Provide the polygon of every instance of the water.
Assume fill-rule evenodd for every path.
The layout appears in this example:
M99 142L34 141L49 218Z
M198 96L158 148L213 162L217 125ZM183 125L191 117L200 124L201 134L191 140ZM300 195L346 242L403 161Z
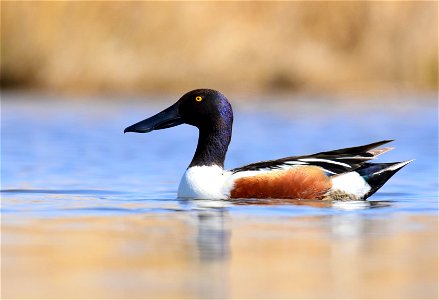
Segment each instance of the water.
M385 99L349 103L308 96L294 102L258 97L253 101L235 104L234 132L225 167L230 168L257 161L352 146L392 138L396 149L383 155L378 161L416 160L399 172L368 202L332 203L317 201L183 201L176 199L176 190L181 176L191 159L197 140L197 131L188 125L145 134L123 134L123 128L157 112L173 102L105 101L99 98L63 102L40 95L3 93L2 98L1 194L2 200L2 298L354 298L408 298L437 297L437 172L438 160L437 104L433 97L411 96L401 100Z

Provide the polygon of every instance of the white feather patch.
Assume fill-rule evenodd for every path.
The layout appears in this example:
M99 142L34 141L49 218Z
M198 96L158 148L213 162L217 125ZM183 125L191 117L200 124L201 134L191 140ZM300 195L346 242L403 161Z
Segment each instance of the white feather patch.
M353 195L360 199L369 192L371 188L369 184L356 172L350 172L335 176L332 177L332 186L331 191L341 191L345 193Z
M347 164L331 160L326 159L312 158L302 158L304 159L299 159L300 161L309 162L323 162L332 164L339 165L349 168L351 168L351 166Z
M205 199L228 199L230 195L231 187L229 184L230 172L226 171L218 166L195 166L187 169L180 182L178 190L178 198Z
M378 172L374 173L375 175L388 171L393 171L399 169L403 167L409 163L413 161L414 160L407 160L409 161L404 161L393 165L382 170Z

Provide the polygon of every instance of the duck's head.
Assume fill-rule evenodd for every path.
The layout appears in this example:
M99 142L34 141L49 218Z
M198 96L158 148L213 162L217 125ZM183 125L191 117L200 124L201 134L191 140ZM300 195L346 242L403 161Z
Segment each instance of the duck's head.
M157 130L173 127L182 124L187 124L195 126L202 130L207 130L217 128L231 127L233 120L233 114L231 106L226 97L218 91L210 89L197 89L189 92L182 96L176 103L159 113L155 115L126 128L123 132L132 132L145 133Z

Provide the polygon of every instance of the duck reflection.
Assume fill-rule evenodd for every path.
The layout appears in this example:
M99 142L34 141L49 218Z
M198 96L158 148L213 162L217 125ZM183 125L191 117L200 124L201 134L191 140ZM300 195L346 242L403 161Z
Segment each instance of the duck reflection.
M382 201L378 202L360 201L345 201L341 202L318 200L284 199L238 199L233 201L217 200L200 200L182 201L181 205L190 207L189 210L195 214L196 230L196 248L198 253L199 261L203 263L225 262L229 260L231 255L230 245L231 233L231 228L229 220L229 216L228 207L236 205L258 205L262 206L301 205L319 208L334 208L340 210L352 210L376 208L390 205ZM334 224L334 229L337 233L341 227ZM351 226L351 230L359 227ZM338 216L335 217L338 221Z
M185 200L187 199L179 201L181 207L185 210L190 212L195 215L194 220L197 233L196 234L196 241L198 256L201 262L207 262L226 261L230 256L230 242L231 230L228 224L229 217L228 212L228 207L231 206L231 202L220 200Z
M330 200L308 199L274 199L234 199L233 202L234 205L248 205L265 206L288 205L308 206L318 208L335 208L343 210L352 210L374 208L385 207L390 205L390 201L366 201L362 200L356 201L336 201Z
M229 206L227 202L221 201L192 200L184 205L191 205L191 210L195 215L194 220L196 223L196 251L198 255L198 263L197 298L203 299L214 298L222 299L229 298L229 279L230 244L231 232L227 207Z
M297 199L280 199L270 198L268 199L235 199L233 202L234 205L260 205L264 206L287 205L303 205L320 208L327 208L332 206L332 201L320 200Z
M207 207L200 207L196 210L197 216L197 247L199 254L200 261L203 262L226 261L230 256L230 228L227 223L228 217L227 207Z

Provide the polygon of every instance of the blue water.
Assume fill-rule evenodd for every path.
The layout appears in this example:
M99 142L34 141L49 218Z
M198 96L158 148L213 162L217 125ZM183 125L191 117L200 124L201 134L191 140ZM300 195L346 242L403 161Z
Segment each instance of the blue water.
M344 214L385 215L395 213L424 214L437 214L438 164L438 145L437 106L435 97L412 96L401 99L373 99L349 102L319 97L294 97L293 102L286 97L279 100L259 97L243 102L234 103L235 117L233 137L226 161L226 167L231 168L257 161L310 153L363 144L385 139L397 139L391 145L397 148L381 157L378 161L416 160L398 173L378 192L370 198L370 202L318 207L310 203L282 203L276 202L260 205L255 201L250 205L228 202L181 201L175 198L180 178L191 159L197 142L197 130L187 125L145 134L123 134L124 128L155 113L173 103L172 99L157 102L121 99L106 100L102 98L76 99L71 101L39 95L2 93L1 114L1 164L2 214L35 218L94 215L161 213L221 207L232 215L267 216L302 216Z

